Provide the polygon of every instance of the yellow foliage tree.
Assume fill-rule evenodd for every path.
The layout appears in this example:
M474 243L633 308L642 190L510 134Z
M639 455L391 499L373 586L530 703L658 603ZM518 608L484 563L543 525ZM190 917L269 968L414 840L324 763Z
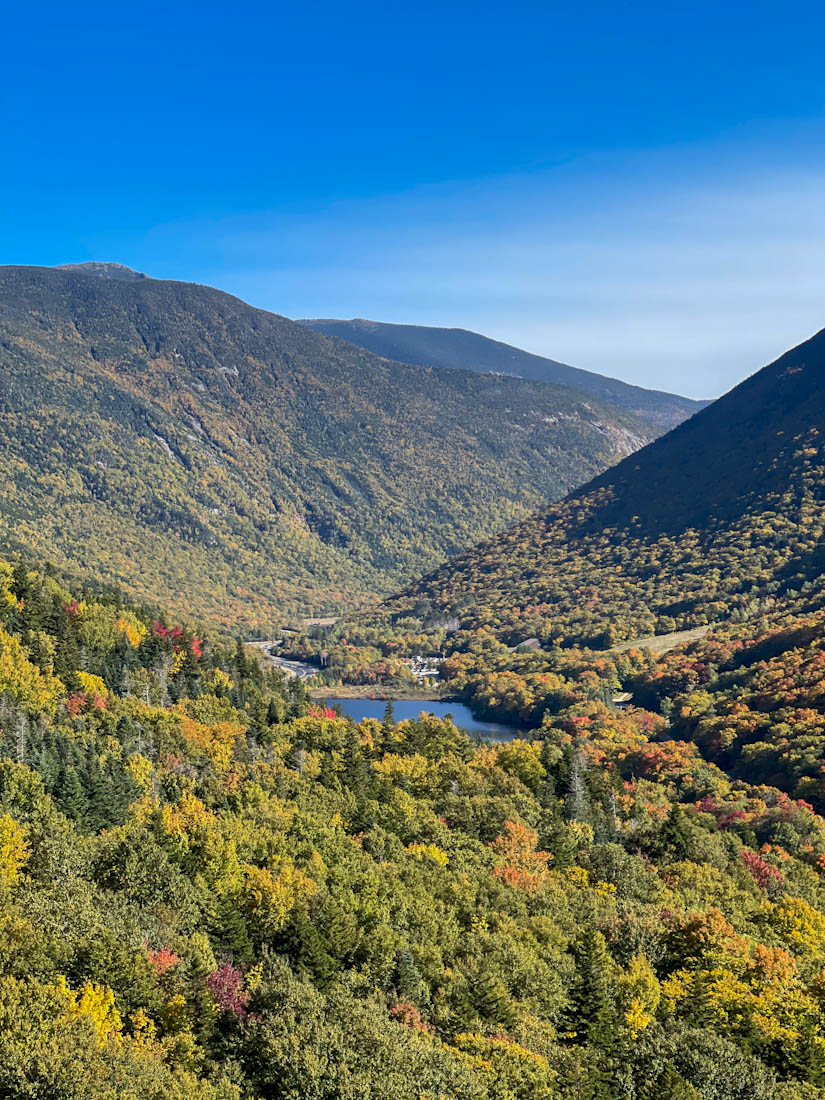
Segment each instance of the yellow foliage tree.
M204 753L220 775L228 772L231 766L237 741L245 734L244 727L235 722L224 721L209 725L197 721L183 714L181 718L181 732L188 744Z
M57 980L56 987L58 994L63 1001L67 1015L71 1017L85 1017L91 1021L98 1043L102 1046L107 1040L120 1036L122 1029L122 1019L114 1004L114 993L109 987L88 981L78 993L70 989L64 977L60 976Z
M28 659L27 654L18 640L0 627L0 694L34 718L44 714L48 717L54 717L58 700L64 693L63 683L55 677L44 673Z
M18 881L22 868L28 857L28 848L24 828L9 815L5 813L0 816L0 887L11 887Z
M317 891L316 883L288 861L282 865L276 875L268 869L248 865L244 867L240 901L241 906L257 929L259 934L263 937L282 930L295 907L310 900Z
M634 1039L652 1022L661 997L659 981L645 955L636 955L630 961L626 969L620 973L617 979L617 1006L625 1024Z

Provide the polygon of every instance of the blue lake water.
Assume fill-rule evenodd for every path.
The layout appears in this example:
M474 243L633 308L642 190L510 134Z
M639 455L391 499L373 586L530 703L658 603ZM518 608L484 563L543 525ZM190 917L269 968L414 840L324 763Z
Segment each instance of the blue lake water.
M460 703L429 700L393 700L396 721L417 718L422 711L442 718L450 715L455 724L472 736L497 741L508 741L524 735L528 732L523 728L475 718L468 707ZM363 698L353 699L328 696L324 699L329 706L340 704L342 712L357 722L365 718L382 719L387 705L385 700Z

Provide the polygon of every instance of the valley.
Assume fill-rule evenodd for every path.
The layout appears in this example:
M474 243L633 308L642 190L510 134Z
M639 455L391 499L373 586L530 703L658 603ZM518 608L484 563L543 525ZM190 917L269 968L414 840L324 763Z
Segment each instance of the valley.
M204 286L125 276L107 264L66 269L0 268L0 438L7 475L0 489L0 548L48 562L80 580L93 576L137 598L157 602L255 637L303 617L323 620L392 592L432 566L557 498L658 435L664 429L598 397L555 383L395 363Z
M0 1076L37 1082L45 1071L31 1052L48 1048L53 1079L72 1082L77 1063L139 1095L217 1100L302 1099L613 1100L628 1081L632 1100L820 1100L825 1005L825 590L823 586L825 347L820 333L662 437L622 413L599 412L579 395L540 384L451 369L395 366L205 290L106 272L14 275L4 331L5 542L21 552L0 564ZM410 491L428 430L427 478L453 476L438 508ZM499 441L492 467L483 456L504 425L536 419L529 447ZM31 557L59 525L66 558L38 565ZM521 518L564 467L563 499ZM591 456L594 478L579 486L588 434L612 443ZM409 581L417 562L437 568ZM129 593L152 589L150 606Z
M0 271L0 1100L825 1100L825 161L825 4L214 4L49 4L4 7Z

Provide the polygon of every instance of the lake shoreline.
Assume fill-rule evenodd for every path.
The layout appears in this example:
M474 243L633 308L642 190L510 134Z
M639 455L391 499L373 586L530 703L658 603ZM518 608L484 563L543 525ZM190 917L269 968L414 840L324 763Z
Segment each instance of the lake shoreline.
M422 712L434 714L441 718L450 717L459 729L465 730L470 736L490 741L508 741L530 736L534 732L522 726L477 718L467 705L458 700L439 697L432 699L423 698L419 695L409 698L380 699L365 694L345 696L328 692L317 695L319 700L323 700L331 707L339 706L344 713L356 723L366 718L382 720L387 703L392 702L396 721L416 720Z
M402 688L389 688L382 690L373 685L343 685L326 688L312 687L309 693L314 700L322 700L329 697L341 699L371 699L385 701L459 702L459 700L449 698L435 692L427 692L420 690L412 690L406 691Z

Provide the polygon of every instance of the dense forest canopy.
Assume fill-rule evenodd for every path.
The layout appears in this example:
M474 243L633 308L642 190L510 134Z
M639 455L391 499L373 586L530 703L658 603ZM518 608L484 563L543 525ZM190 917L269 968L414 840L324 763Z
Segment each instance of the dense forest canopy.
M620 641L749 615L806 591L825 565L825 331L791 351L680 426L556 504L436 570L379 609L377 620L398 619L456 616L467 629L487 628L498 636L516 640L533 634L553 643L605 647Z
M659 1100L816 1100L825 1096L825 822L808 802L773 785L729 776L689 742L674 739L661 712L710 683L714 699L730 687L729 669L751 678L759 659L790 661L792 648L819 646L821 619L762 651L734 638L712 654L697 648L662 665L641 651L598 657L568 654L555 673L557 701L534 738L476 745L446 720L350 722L309 699L301 684L267 671L241 646L107 592L69 590L54 576L18 564L0 566L0 1095L99 1100L127 1097L220 1100ZM633 682L655 708L617 712L608 703L618 682ZM746 684L755 705L762 681Z
M0 546L72 569L80 578L101 577L131 593L251 631L266 629L290 616L328 613L388 593L435 563L522 518L645 443L659 431L646 421L577 390L547 383L399 365L206 287L130 277L103 264L105 270L17 268L0 269L0 439L4 476L0 490Z
M211 526L187 540L164 511L140 530L165 534L163 588L183 576L176 607L150 610L119 589L85 585L18 559L0 562L0 1095L68 1100L187 1097L227 1100L825 1100L825 593L823 551L825 337L820 335L566 500L484 544L368 613L282 639L282 650L318 663L318 683L414 684L410 656L436 658L441 692L527 729L510 741L476 744L451 722L423 713L414 721L351 721L219 630L237 619L230 593L204 583ZM55 493L82 516L93 473L99 540L125 561L132 543L117 501L141 516L147 474L125 496L127 439L150 463L160 501L167 468L235 480L260 431L271 453L273 382L302 434L336 471L353 426L335 418L319 384L313 413L297 399L319 338L268 314L254 315L295 341L276 363L259 363L255 335L239 360L234 300L182 284L59 273L64 325L51 320L54 273L25 273L27 337L6 340L8 396L1 417L10 441L7 542L33 546ZM408 382L407 369L366 355L359 363L381 407L380 379ZM711 628L657 656L636 637L683 627ZM354 386L351 361L329 341L325 384ZM422 404L452 372L413 371ZM457 372L438 400L459 387L477 403L481 376ZM78 531L68 507L62 520L79 569ZM238 520L232 569L242 570L244 526ZM215 306L205 339L203 292ZM153 559L135 558L149 585ZM178 610L188 600L206 627ZM174 342L159 306L174 313ZM125 570L99 568L103 582Z

